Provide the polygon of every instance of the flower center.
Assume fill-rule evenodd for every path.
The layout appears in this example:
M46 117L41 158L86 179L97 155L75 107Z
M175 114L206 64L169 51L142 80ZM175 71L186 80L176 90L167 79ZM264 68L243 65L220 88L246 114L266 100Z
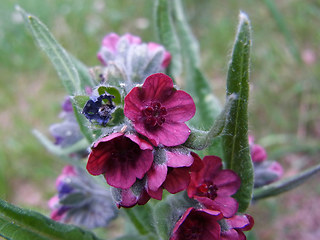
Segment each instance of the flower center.
M150 128L154 128L158 126L161 126L165 121L165 117L163 116L167 115L167 111L165 107L162 107L160 103L158 102L154 102L150 105L146 107L142 110L142 111L145 118L144 122L146 126Z
M213 200L217 197L218 193L217 195L218 188L215 184L211 183L203 183L197 188L199 196L204 196L209 198Z

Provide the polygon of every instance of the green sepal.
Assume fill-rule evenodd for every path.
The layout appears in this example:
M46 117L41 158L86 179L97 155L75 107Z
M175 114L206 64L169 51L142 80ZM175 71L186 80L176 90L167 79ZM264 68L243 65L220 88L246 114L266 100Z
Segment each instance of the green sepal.
M85 95L77 95L73 97L72 98L77 107L82 110L87 102L90 98L89 96Z
M106 91L109 94L114 95L112 96L116 97L111 100L117 105L121 104L122 101L120 92L119 91L117 88L113 87L100 86L98 89L99 96L100 95L105 94ZM106 99L102 100L105 101L109 101Z
M120 124L124 121L124 112L123 108L118 107L118 108L114 109L116 110L111 114L111 120L105 125L111 127L113 126L116 126Z
M280 180L273 183L260 188L255 189L254 192L253 196L253 200L258 200L269 197L276 196L280 194L293 189L297 187L313 176L320 171L320 164L319 164L304 171L292 177Z
M248 208L252 197L253 183L253 169L248 141L248 107L249 85L249 63L251 43L251 31L249 19L246 14L241 12L239 18L240 21L234 45L230 64L228 69L227 84L227 98L231 95L235 95L236 99L233 103L230 109L222 137L222 141L224 156L223 160L224 160L226 168L235 171L241 179L241 186L237 193L234 196L239 204L239 211L242 212Z
M0 236L5 239L20 240L98 240L98 238L92 233L81 228L75 226L63 224L50 219L41 214L34 211L23 209L13 205L5 201L0 199Z
M175 225L179 219L189 207L197 206L198 202L188 197L186 191L184 191L173 195L169 195L166 199L162 201L154 207L155 215L154 213L156 225L159 236L163 239L169 239L173 229Z

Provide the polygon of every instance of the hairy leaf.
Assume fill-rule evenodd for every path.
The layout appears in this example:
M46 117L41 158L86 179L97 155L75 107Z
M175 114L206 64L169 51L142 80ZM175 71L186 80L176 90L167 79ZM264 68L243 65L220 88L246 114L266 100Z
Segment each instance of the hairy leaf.
M0 236L5 239L20 240L98 240L98 238L92 233L75 226L67 225L56 222L46 217L41 214L34 211L22 209L0 199Z
M172 20L171 10L171 4L172 4L171 0L155 0L155 21L156 33L161 44L163 44L167 50L171 53L172 59L169 68L169 75L174 78L178 77L181 73L182 64L181 61L181 51L180 46L174 27Z
M251 42L251 34L250 23L247 15L241 12L239 17L240 21L228 71L227 82L227 98L233 94L238 98L232 104L222 138L224 157L226 168L234 170L241 177L241 186L237 193L234 196L239 203L239 211L245 211L249 205L252 197L253 181L253 170L248 141L248 112L249 78L249 62Z

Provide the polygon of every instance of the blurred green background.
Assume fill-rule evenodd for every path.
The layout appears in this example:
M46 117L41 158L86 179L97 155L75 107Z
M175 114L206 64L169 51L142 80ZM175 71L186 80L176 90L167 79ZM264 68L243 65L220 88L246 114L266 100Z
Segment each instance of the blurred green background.
M47 201L55 193L54 182L63 165L57 158L49 154L37 141L30 132L34 127L48 134L48 125L60 121L58 117L65 94L63 87L50 62L35 44L21 17L14 9L16 3L42 20L62 45L71 53L89 66L99 65L96 55L102 38L106 33L115 32L122 34L128 32L141 36L145 42L156 41L153 25L153 0L124 0L120 1L104 0L89 1L81 0L25 0L21 1L1 0L0 7L0 82L1 86L0 103L0 197L16 204L41 211L48 215ZM239 10L245 11L251 19L253 31L253 42L251 68L250 117L250 133L255 135L256 141L266 147L270 158L281 162L285 169L285 176L290 176L309 166L319 163L320 151L320 44L320 1L280 0L275 1L233 0L228 1L212 0L184 0L186 11L193 31L200 43L202 58L202 68L210 80L215 94L224 102L226 72L237 24ZM318 207L320 196L319 175L299 188L278 198L268 199L254 204L249 211L255 218L256 223L255 232L259 239L301 239L312 240L320 239L320 211Z

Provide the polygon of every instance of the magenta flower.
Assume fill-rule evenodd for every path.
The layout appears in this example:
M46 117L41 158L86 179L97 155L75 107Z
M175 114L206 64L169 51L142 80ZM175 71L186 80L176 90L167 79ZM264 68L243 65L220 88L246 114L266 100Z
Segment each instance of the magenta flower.
M242 232L251 230L254 224L254 220L250 215L246 214L244 215L236 215L230 218L227 218L220 220L221 228L221 240L245 240L246 238L245 234Z
M142 86L133 88L125 98L124 114L133 122L134 127L137 132L145 136L156 146L160 144L167 146L176 146L185 142L190 134L190 130L185 122L189 120L194 116L196 108L193 100L191 96L185 92L174 88L172 79L166 75L159 72L148 77Z
M253 162L261 162L267 159L267 153L265 149L260 145L256 144L254 144L254 138L253 136L249 136L249 142L251 157Z
M221 230L220 226L218 222L222 217L221 212L207 209L200 209L188 208L181 218L177 222L173 230L170 240L203 240L216 239L220 239L220 234Z
M153 152L152 154L153 147L147 142L141 139L136 135L129 134L125 135L122 133L114 133L101 139L95 143L89 156L87 167L88 172L93 175L98 175L103 174L108 184L116 188L127 189L133 185L137 178L142 179L145 174L151 167L153 160Z
M191 181L188 187L188 196L197 200L209 209L221 211L224 217L230 217L234 215L238 209L238 205L237 201L230 196L236 193L240 186L240 179L238 175L231 170L222 170L222 162L220 158L216 156L206 156L203 160L204 167L198 172L191 173Z

